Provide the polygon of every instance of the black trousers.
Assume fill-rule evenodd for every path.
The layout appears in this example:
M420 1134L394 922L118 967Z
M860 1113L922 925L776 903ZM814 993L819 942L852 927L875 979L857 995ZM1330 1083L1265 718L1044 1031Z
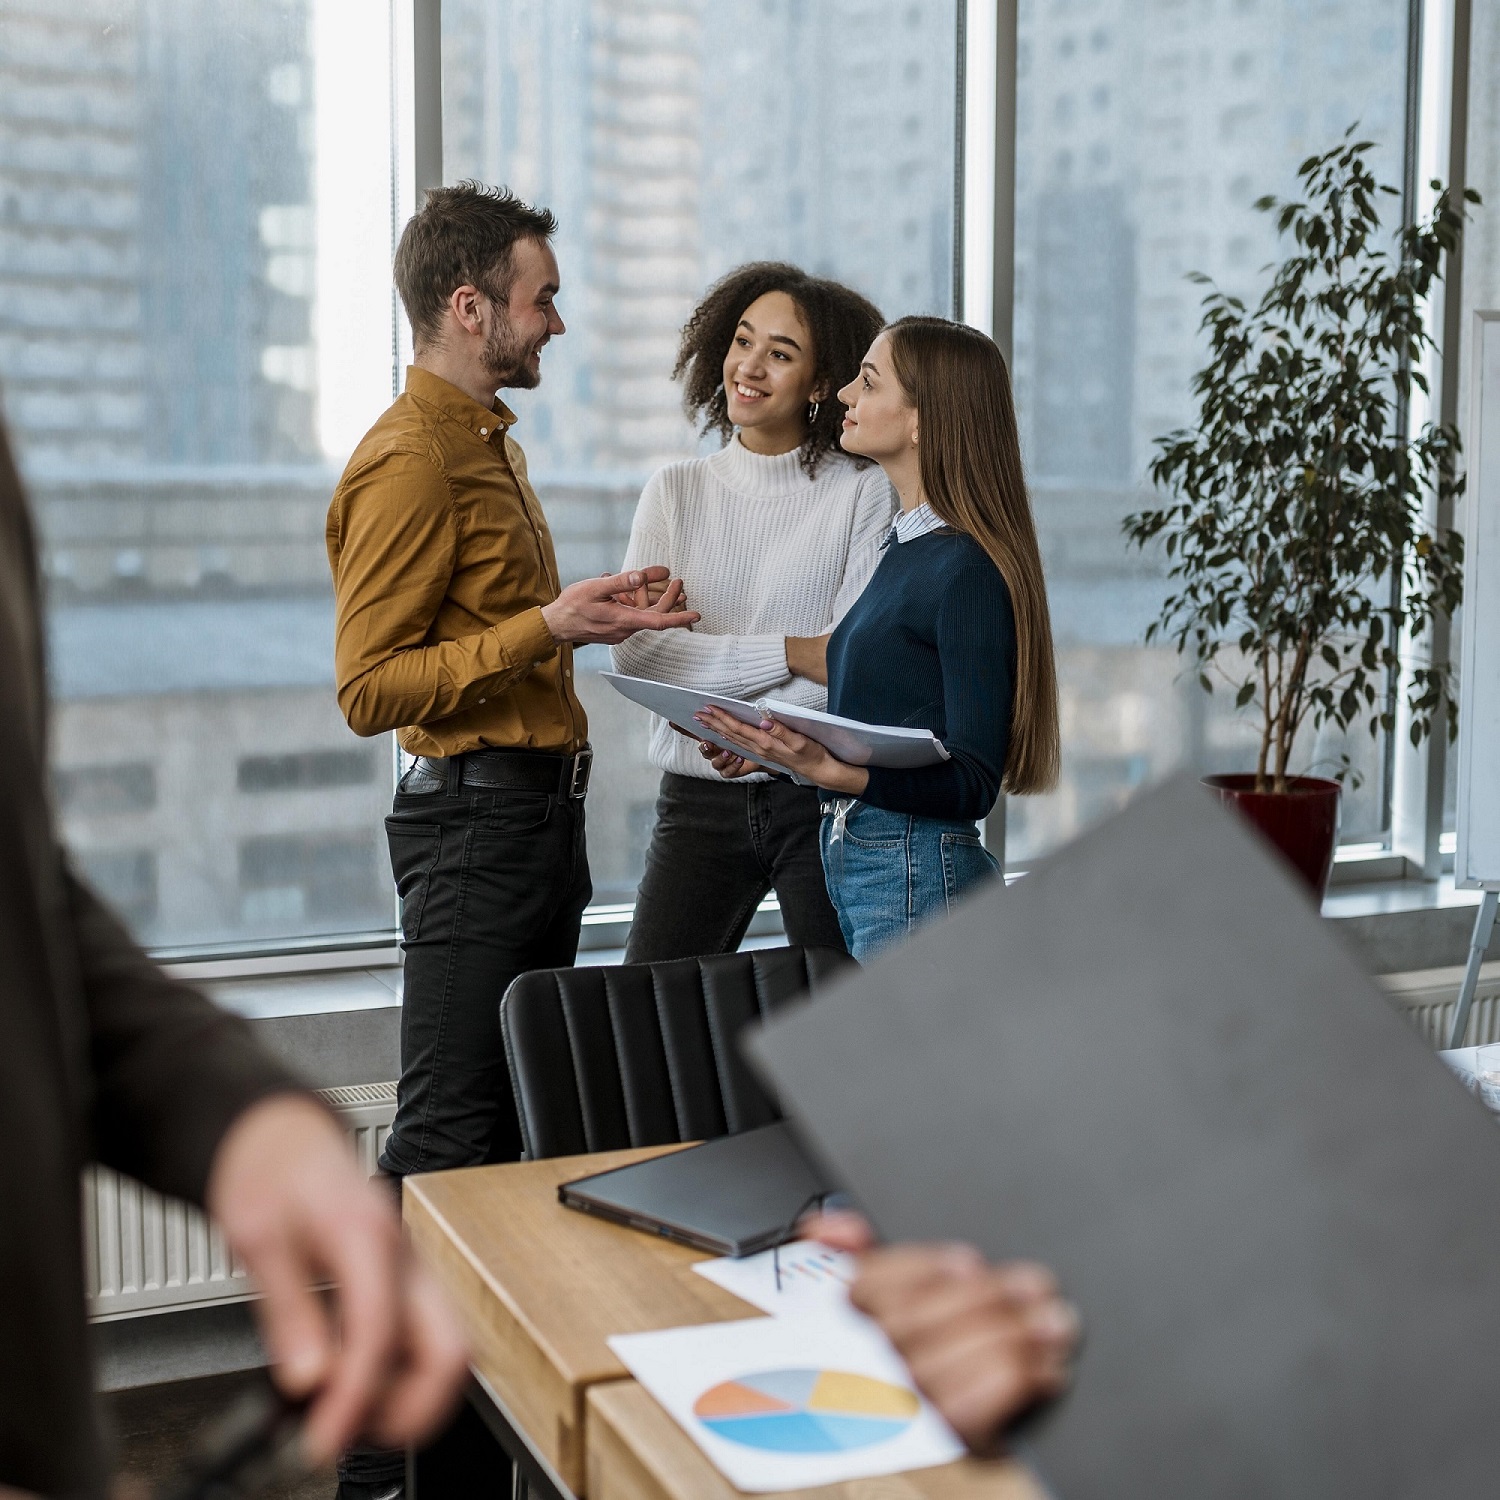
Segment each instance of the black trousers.
M583 801L549 794L463 789L416 767L402 778L386 828L393 874L401 901L405 968L397 1115L379 1161L383 1170L395 1176L520 1158L519 1124L499 1027L499 1002L512 979L526 970L571 966L576 957L582 915L592 893L586 854ZM382 1489L404 1479L404 1454L358 1444L339 1460L340 1480ZM493 1449L496 1493L505 1488L503 1455ZM468 1419L462 1414L444 1445L458 1443ZM433 1493L440 1500L466 1492L441 1483Z
M627 962L653 962L737 950L760 901L775 888L788 940L793 944L845 948L839 922L826 890L819 848L819 804L817 790L784 781L750 782L712 781L667 773L662 778L655 823L626 950Z
M519 1158L519 1127L499 1029L499 1001L513 978L528 970L571 966L575 962L582 915L592 893L586 854L583 801L549 794L452 788L419 768L404 775L386 826L393 872L401 902L405 959L400 1078L396 1118L381 1156L381 1167L395 1176Z

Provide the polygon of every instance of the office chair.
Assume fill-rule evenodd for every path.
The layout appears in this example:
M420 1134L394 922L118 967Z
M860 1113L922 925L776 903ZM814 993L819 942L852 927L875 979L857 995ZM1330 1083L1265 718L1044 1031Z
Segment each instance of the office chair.
M788 1001L825 986L854 963L840 951L823 948L782 947L649 964L532 971L513 980L500 1003L500 1021L526 1158L532 1159L709 1138L750 1129L779 1119L779 1109L741 1059L733 1039L746 1023L767 1017Z

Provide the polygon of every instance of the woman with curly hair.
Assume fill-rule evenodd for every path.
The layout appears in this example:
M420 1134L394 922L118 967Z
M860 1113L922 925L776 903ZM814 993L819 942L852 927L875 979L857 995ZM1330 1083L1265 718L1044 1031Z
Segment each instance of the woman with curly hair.
M757 729L707 709L700 721L743 750L743 756L716 754L713 762L727 778L742 775L760 754L825 790L822 847L827 879L850 952L861 962L999 873L976 828L1001 793L1043 793L1055 784L1060 756L1057 687L1045 580L1022 464L1010 381L1003 357L991 339L970 327L931 317L907 317L883 330L838 398L845 407L843 447L880 463L900 498L901 513L869 587L841 622L828 647L830 711L862 722L925 728L943 742L947 759L919 769L865 768L841 762L821 745L768 718Z
M768 693L810 708L825 706L827 636L866 586L894 511L894 495L880 467L840 449L841 413L832 394L856 374L862 354L883 323L879 311L860 294L784 263L757 262L733 270L711 288L684 328L673 378L682 379L687 412L725 440L717 454L667 465L648 481L637 509L624 568L650 557L683 579L701 624L648 642L637 637L611 649L619 672L752 700ZM736 950L760 901L774 887L790 942L843 948L840 926L826 891L818 846L819 807L816 789L757 774L730 783L720 779L694 740L655 719L650 756L663 773L657 816L625 953L636 963Z

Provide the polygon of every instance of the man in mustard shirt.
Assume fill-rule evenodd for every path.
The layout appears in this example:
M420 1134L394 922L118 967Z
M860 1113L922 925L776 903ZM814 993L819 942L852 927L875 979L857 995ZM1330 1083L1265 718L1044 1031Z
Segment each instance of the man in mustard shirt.
M497 1019L500 997L518 972L573 964L583 911L591 895L582 811L591 761L586 718L573 684L573 644L621 641L640 629L681 628L699 617L680 608L681 587L660 567L560 587L552 540L498 389L536 386L543 346L565 330L555 305L560 275L551 247L554 217L503 192L468 183L433 191L401 236L394 277L413 330L415 358L401 394L354 451L331 503L326 536L337 601L335 656L339 705L356 734L392 731L416 763L402 777L386 827L401 911L406 964L399 1109L380 1164L392 1176L517 1158L521 1145Z

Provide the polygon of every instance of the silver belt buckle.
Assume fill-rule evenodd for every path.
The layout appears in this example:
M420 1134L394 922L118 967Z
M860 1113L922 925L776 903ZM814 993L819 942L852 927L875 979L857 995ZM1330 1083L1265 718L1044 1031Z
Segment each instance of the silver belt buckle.
M831 843L840 843L844 836L846 820L857 799L846 797L841 797L834 803L832 828L830 838Z
M582 798L586 795L590 782L593 753L592 748L585 745L573 758L568 794L570 798Z

